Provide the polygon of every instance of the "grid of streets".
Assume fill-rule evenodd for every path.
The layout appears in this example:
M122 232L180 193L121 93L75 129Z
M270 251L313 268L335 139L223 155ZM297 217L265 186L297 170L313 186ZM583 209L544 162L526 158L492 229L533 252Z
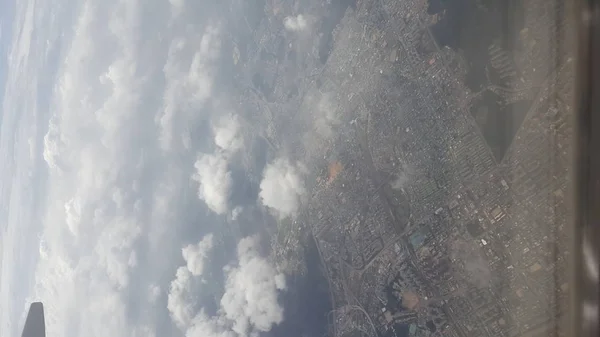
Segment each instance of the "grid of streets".
M265 4L266 17L252 31L251 42L236 45L233 58L241 60L240 88L246 93L241 103L253 111L246 118L261 121L262 129L256 131L273 149L281 149L285 138L291 157L316 170L308 175L309 196L296 220L280 221L273 245L276 257L290 261L302 234L314 237L328 282L333 310L328 315L331 336L547 336L559 323L569 285L563 273L567 251L565 229L569 213L565 197L568 193L569 149L573 131L569 119L573 86L573 63L561 38L570 28L560 15L565 10L551 1L523 0L522 20L512 48L499 39L490 39L482 48L486 53L479 87L468 84L472 65L467 50L442 45L435 27L447 19L448 12L428 13L428 3L421 0L366 0L336 7L313 1L299 3L273 0ZM283 30L283 17L296 14L301 6L306 17L315 19L324 31L309 32L321 36L315 40ZM502 126L494 124L493 113L520 113L520 117L499 116L509 121L512 134L502 149L488 135ZM334 116L320 124L317 110L325 104ZM490 10L483 1L472 1L480 11ZM338 20L334 26L328 28L325 20Z

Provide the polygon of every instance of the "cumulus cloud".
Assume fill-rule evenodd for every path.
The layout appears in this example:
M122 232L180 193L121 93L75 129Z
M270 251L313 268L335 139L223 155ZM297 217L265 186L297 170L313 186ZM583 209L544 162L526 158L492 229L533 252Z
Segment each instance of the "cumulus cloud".
M286 288L284 275L276 272L272 265L259 254L258 238L254 237L249 237L241 240L238 245L238 265L229 269L227 275L226 290L221 300L221 307L226 318L233 322L233 330L241 336L245 336L254 331L268 332L274 324L282 323L283 317L283 310L277 301L278 293Z
M178 327L183 329L190 324L197 311L196 304L194 300L194 291L193 287L194 281L192 273L185 267L179 267L176 272L176 278L171 282L170 291L168 297L167 307L173 321Z
M17 289L29 300L42 300L46 306L47 336L155 336L156 317L171 314L177 326L185 327L189 336L234 336L233 323L227 316L248 311L249 329L263 330L277 315L252 301L240 302L244 310L222 309L217 318L207 316L198 308L197 291L206 270L206 258L213 242L209 238L181 250L186 264L178 269L173 283L163 284L162 273L173 272L168 256L180 245L174 239L182 225L180 212L194 160L186 130L208 108L215 92L214 81L221 45L219 28L198 23L172 20L168 13L155 12L156 4L135 0L78 0L67 11L48 3L19 2L16 6L15 33L10 54L5 98L17 103L3 106L4 112L24 110L36 116L4 114L3 127L12 128L19 124L36 125L36 143L44 148L22 151L19 145L2 143L6 161L16 161L40 151L48 167L38 167L46 180L35 180L39 199L22 207L13 206L24 199L21 195L36 195L37 190L13 188L10 197L10 221L19 221L17 233L2 240L16 242L14 255L34 265L35 273L31 288L27 272L3 264L2 281L9 277L22 283L15 287L2 286L2 298L17 298L0 313L1 335L13 335L24 303L10 292ZM229 157L242 146L239 134L240 123L236 117L226 116L214 122L215 152L198 158L196 165L199 194L217 213L226 210L231 181L227 168ZM5 174L17 188L24 185L15 183L30 168L14 164ZM39 262L27 250L33 245L23 237L40 231ZM42 220L26 227L21 215L29 211ZM24 130L15 128L6 133L8 142L21 139ZM173 0L173 13L185 12L188 1ZM229 269L240 276L242 263ZM161 300L161 288L166 294L167 308ZM152 36L145 36L150 23ZM47 38L50 32L59 40ZM283 287L279 280L275 292Z
M198 197L205 202L208 207L217 214L223 214L227 211L228 205L228 199L231 192L232 182L231 173L228 168L228 161L223 153L218 152L214 154L201 154L196 161L195 166L196 172L192 178L199 183Z
M49 335L69 335L83 327L89 336L127 336L133 333L132 323L127 320L127 307L123 297L131 285L131 273L140 263L135 247L146 223L143 219L142 197L136 190L136 178L142 173L138 155L138 140L132 137L138 128L147 129L140 108L140 93L145 80L137 76L139 54L134 43L139 35L139 13L135 2L118 1L102 3L84 2L77 18L71 43L66 43L65 58L54 88L52 115L44 141L44 156L50 168L47 198L43 215L43 237L45 241L43 259L37 266L33 298L47 302L47 330Z
M194 277L187 267L180 267L173 282L169 296L169 308L174 322L188 337L234 337L255 336L259 333L269 331L273 326L282 322L283 318L283 309L277 300L280 292L286 289L285 277L274 268L259 252L260 248L258 237L248 237L239 241L237 249L237 263L225 266L226 281L224 291L217 314L211 317L207 316L204 309L196 307L196 303L189 298L191 293L199 291L197 283L194 289Z
M294 166L287 160L282 158L278 158L267 166L264 171L262 180L260 184L260 189L259 196L262 203L266 206L276 211L281 218L295 215L299 208L301 199L306 193L303 180L302 181L300 166Z
M240 134L240 123L237 116L231 114L227 114L220 117L213 125L214 142L216 146L215 152L209 154L203 153L199 155L195 165L196 171L192 178L199 183L198 197L205 202L208 207L217 214L225 214L228 210L228 204L231 193L233 182L229 168L229 164L233 155L241 149L243 144Z
M218 27L208 26L204 33L190 37L179 37L172 40L169 47L168 58L163 70L166 80L163 108L155 118L160 128L160 143L163 150L167 151L172 150L177 146L184 147L184 131L195 117L199 109L203 108L213 93L214 71L214 64L220 53L221 44Z
M205 263L207 259L208 255L212 249L213 245L213 235L209 234L202 239L198 244L194 245L188 245L182 249L182 254L184 259L187 263L187 267L190 272L195 276L199 276L203 274Z
M239 133L240 129L240 124L237 116L230 114L226 114L220 118L213 126L214 139L216 146L223 150L227 152L233 152L239 150L242 146L242 140Z
M289 31L297 32L302 31L306 29L308 24L306 19L305 18L302 14L300 14L295 17L293 16L289 16L284 19L284 27Z
M202 310L194 319L191 326L186 330L185 335L187 337L238 337L228 326L228 324L224 318L219 316L215 317L208 317Z
M179 267L176 272L176 277L171 283L168 298L167 307L175 324L182 329L188 327L197 313L196 286L202 280L197 278L202 276L204 271L204 267L213 248L213 237L211 233L202 239L197 245L188 245L182 249L182 255L186 263L186 266Z
M213 92L213 63L218 56L220 47L218 29L211 27L204 29L191 25L180 31L160 26L161 20L156 22L163 36L160 40L144 38L145 3L134 0L97 1L85 0L75 7L73 33L65 34L56 55L64 56L56 73L56 83L47 90L52 93L47 132L43 142L43 156L49 167L47 189L41 212L43 242L40 246L41 261L37 264L30 299L45 301L47 308L47 333L52 336L77 335L83 331L90 336L129 336L149 333L145 322L154 327L153 314L145 311L157 304L161 288L152 286L162 269L173 268L164 262L154 262L179 243L174 240L156 239L160 234L177 232L181 225L178 205L187 186L193 158L188 157L185 169L176 166L172 157L182 158L186 149L180 135L210 99ZM180 272L173 288L187 296L187 282L203 271L202 253L206 247L195 244L184 251L188 266ZM218 157L199 160L199 169L218 178L222 166ZM162 89L164 93L157 108L149 105ZM206 198L211 199L210 190L216 187L206 182ZM186 324L189 320L184 309L179 315ZM152 260L152 269L146 266ZM156 74L163 67L163 74Z

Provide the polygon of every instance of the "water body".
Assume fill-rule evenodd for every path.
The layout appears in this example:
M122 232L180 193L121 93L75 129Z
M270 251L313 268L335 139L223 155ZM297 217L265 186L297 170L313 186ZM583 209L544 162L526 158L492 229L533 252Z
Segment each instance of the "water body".
M393 281L386 285L386 286L384 290L386 297L386 309L393 312L399 312L404 311L404 309L401 302L398 298L394 293L394 290L392 285Z
M501 161L509 147L515 135L523 121L532 102L528 100L519 101L512 104L503 104L502 98L490 91L486 91L479 100L472 105L470 112L475 118L481 130L497 161Z
M463 51L469 64L469 70L467 76L467 86L474 91L481 89L486 82L485 67L489 62L489 54L488 47L495 42L504 49L509 51L516 48L516 37L523 27L523 5L521 0L429 0L428 14L440 14L441 20L430 29L440 45Z
M493 44L509 55L519 47L517 43L517 36L524 26L522 0L429 0L428 14L438 14L441 18L431 29L433 35L439 45L449 47L457 51L461 51L466 58L468 69L465 81L466 86L474 92L478 92L489 86L488 75L494 85L511 88L514 78L501 78L499 73L490 65L490 52L488 48ZM470 112L475 118L497 161L503 158L526 114L531 102L526 100L508 104L504 102L503 98L492 92L486 90L473 105ZM519 70L515 68L517 77L520 76ZM488 72L486 76L486 67Z
M234 166L230 169L233 187L229 199L229 204L233 206L250 206L255 205L258 196L259 190L258 182L247 174L244 168Z
M393 329L391 329L387 330L384 336L385 337L408 337L410 334L410 326L406 324L394 324Z
M323 336L327 334L328 330L327 314L333 309L330 300L330 294L327 280L324 273L324 267L321 262L315 243L311 235L306 243L305 252L305 258L307 269L305 276L288 279L288 289L282 296L282 304L285 309L284 316L284 321L279 325L274 327L269 334L273 337Z

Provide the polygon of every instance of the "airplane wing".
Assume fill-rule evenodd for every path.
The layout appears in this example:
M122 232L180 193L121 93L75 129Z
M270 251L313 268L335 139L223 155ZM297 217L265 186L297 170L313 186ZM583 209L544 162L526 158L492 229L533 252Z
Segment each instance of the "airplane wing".
M41 302L35 302L31 304L26 320L23 330L22 337L45 337L45 325L43 305Z

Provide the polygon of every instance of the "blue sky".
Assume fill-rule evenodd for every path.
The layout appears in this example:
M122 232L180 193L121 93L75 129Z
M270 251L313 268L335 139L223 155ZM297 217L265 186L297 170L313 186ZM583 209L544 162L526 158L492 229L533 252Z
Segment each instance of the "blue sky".
M231 203L230 196L235 188L230 169L244 148L245 134L228 87L217 86L224 43L228 18L217 15L205 16L196 2L181 0L161 1L105 0L33 1L18 1L11 12L2 7L2 88L0 139L0 305L0 336L19 335L28 302L39 299L45 302L48 336L139 336L170 335L238 337L263 333L284 319L277 295L286 289L285 277L259 253L260 240L256 237L229 240L221 229L236 219L242 210ZM304 188L296 166L281 157L266 168L257 200L280 217L293 216ZM208 310L200 299L217 297L216 310ZM205 210L201 217L189 215L190 204Z

